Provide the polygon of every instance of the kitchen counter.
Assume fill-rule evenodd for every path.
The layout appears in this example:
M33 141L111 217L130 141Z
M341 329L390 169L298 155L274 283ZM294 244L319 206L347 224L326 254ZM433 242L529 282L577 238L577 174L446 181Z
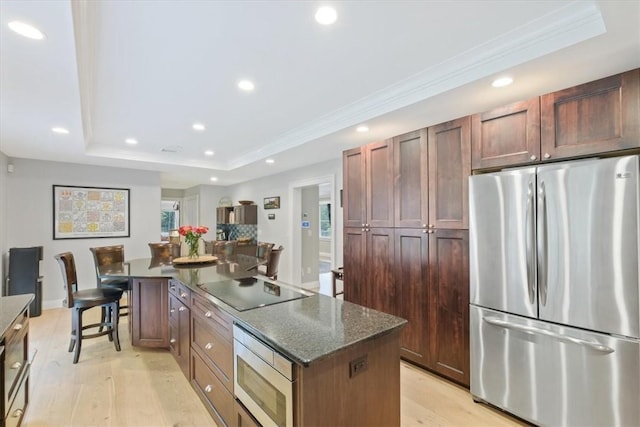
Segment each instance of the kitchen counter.
M350 346L376 338L404 327L407 321L401 318L327 296L303 290L309 296L305 298L239 312L223 301L200 289L197 284L254 277L255 273L255 265L261 260L251 256L237 255L218 262L199 266L175 267L169 262L160 262L149 259L134 259L125 263L102 267L100 273L105 277L161 277L177 279L194 292L204 297L229 314L248 331L301 366L308 366ZM276 281L272 282L280 286L296 290L300 289L288 284Z
M0 297L0 336L4 336L10 326L18 316L32 302L35 297L35 294L24 294L18 295Z

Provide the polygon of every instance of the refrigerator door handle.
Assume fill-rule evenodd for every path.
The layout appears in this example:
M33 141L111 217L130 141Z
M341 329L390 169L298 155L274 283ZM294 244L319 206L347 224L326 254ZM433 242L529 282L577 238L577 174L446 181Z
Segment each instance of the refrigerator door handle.
M535 197L534 182L530 181L528 185L525 219L526 228L525 235L526 262L527 274L527 279L528 293L530 304L535 304L535 262L533 244L535 237L535 228L533 211L534 209Z
M609 354L614 352L613 349L596 341L588 341L583 339L561 334L551 331L531 326L517 324L494 317L483 317L484 321L492 325L508 329L510 329L526 333L542 335L554 338L561 341L569 342L588 347L596 351Z
M539 185L538 196L538 224L537 247L539 294L540 302L542 306L546 306L547 298L547 246L546 197L545 184L542 180Z

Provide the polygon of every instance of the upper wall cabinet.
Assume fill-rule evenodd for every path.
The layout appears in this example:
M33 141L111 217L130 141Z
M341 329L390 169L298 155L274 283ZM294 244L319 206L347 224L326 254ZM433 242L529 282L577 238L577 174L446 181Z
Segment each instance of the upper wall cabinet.
M344 227L393 227L393 145L391 139L383 142L373 143L343 152L343 176L344 184L343 203Z
M586 156L596 154L640 147L640 69L631 71L570 88L475 115L472 119L472 169L497 168L535 162Z
M535 161L540 158L540 108L539 97L526 101L521 101L486 112L472 115L472 169L492 168Z
M470 146L471 124L469 116L406 134L394 138L395 214L395 227L432 229L436 228L455 229L468 229L468 195L467 184L470 171Z
M549 159L588 155L604 152L640 147L640 69L631 71L542 96L541 101L541 145L543 159Z

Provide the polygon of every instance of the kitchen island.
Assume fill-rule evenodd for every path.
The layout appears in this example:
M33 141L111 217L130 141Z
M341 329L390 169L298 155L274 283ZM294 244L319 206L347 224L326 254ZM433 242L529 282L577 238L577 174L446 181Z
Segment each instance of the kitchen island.
M160 325L166 312L167 345L216 421L228 425L250 425L256 421L235 397L238 385L234 383L234 364L239 360L234 355L233 327L241 328L249 337L291 362L291 399L283 404L293 412L286 425L386 425L400 425L400 332L406 320L330 297L297 289L286 284L254 277L256 258L240 255L208 265L181 267L148 259L130 261L120 266L113 265L101 272L105 276L129 277L132 285L132 328L158 332L162 328L144 316L153 313ZM237 309L238 304L228 297L229 293L237 297L245 296L248 289L263 289L265 293L282 296L292 294L292 299L257 307ZM273 390L265 388L258 400L261 405L267 405ZM211 291L216 287L225 287L225 294ZM262 425L270 425L261 418Z

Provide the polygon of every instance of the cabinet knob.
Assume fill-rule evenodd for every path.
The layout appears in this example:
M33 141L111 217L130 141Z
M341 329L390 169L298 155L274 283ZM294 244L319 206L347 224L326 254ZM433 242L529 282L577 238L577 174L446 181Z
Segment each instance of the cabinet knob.
M173 292L174 291L176 290L176 286L175 285L171 285L170 288Z
M363 227L361 231L365 232L367 230L364 228Z
M548 159L552 156L548 153L545 153L544 156L545 159Z
M422 226L423 228L427 228L427 224L423 224Z
M171 338L170 341L171 344L173 344L177 341L176 340L175 338Z
M213 348L213 344L212 343L208 343L205 345L205 349L208 350L209 350Z
M538 158L534 155L531 155L530 158L530 160L534 161L535 160Z
M171 310L170 308L170 313L174 313L175 311L176 310L172 308Z
M23 325L21 324L17 324L12 328L17 331L22 329L23 327Z
M187 296L187 294L183 292L183 293L180 294L181 299L182 298L186 298Z
M24 411L21 409L17 409L13 412L12 417L17 418L21 417L23 415Z
M204 389L204 390L206 393L210 393L212 391L213 387L211 385L207 385Z
M17 370L21 368L22 367L22 363L20 362L16 362L11 365L11 369L15 369Z
M207 311L204 315L205 317L210 318L212 317L212 313L209 311Z
M421 231L424 233L428 233L430 231L426 229L425 229Z
M435 227L435 225L431 224L429 226L430 229L434 229Z
M367 225L364 223L362 223L362 227L365 227Z
M177 309L181 312L184 312L186 309L186 307L182 306Z

